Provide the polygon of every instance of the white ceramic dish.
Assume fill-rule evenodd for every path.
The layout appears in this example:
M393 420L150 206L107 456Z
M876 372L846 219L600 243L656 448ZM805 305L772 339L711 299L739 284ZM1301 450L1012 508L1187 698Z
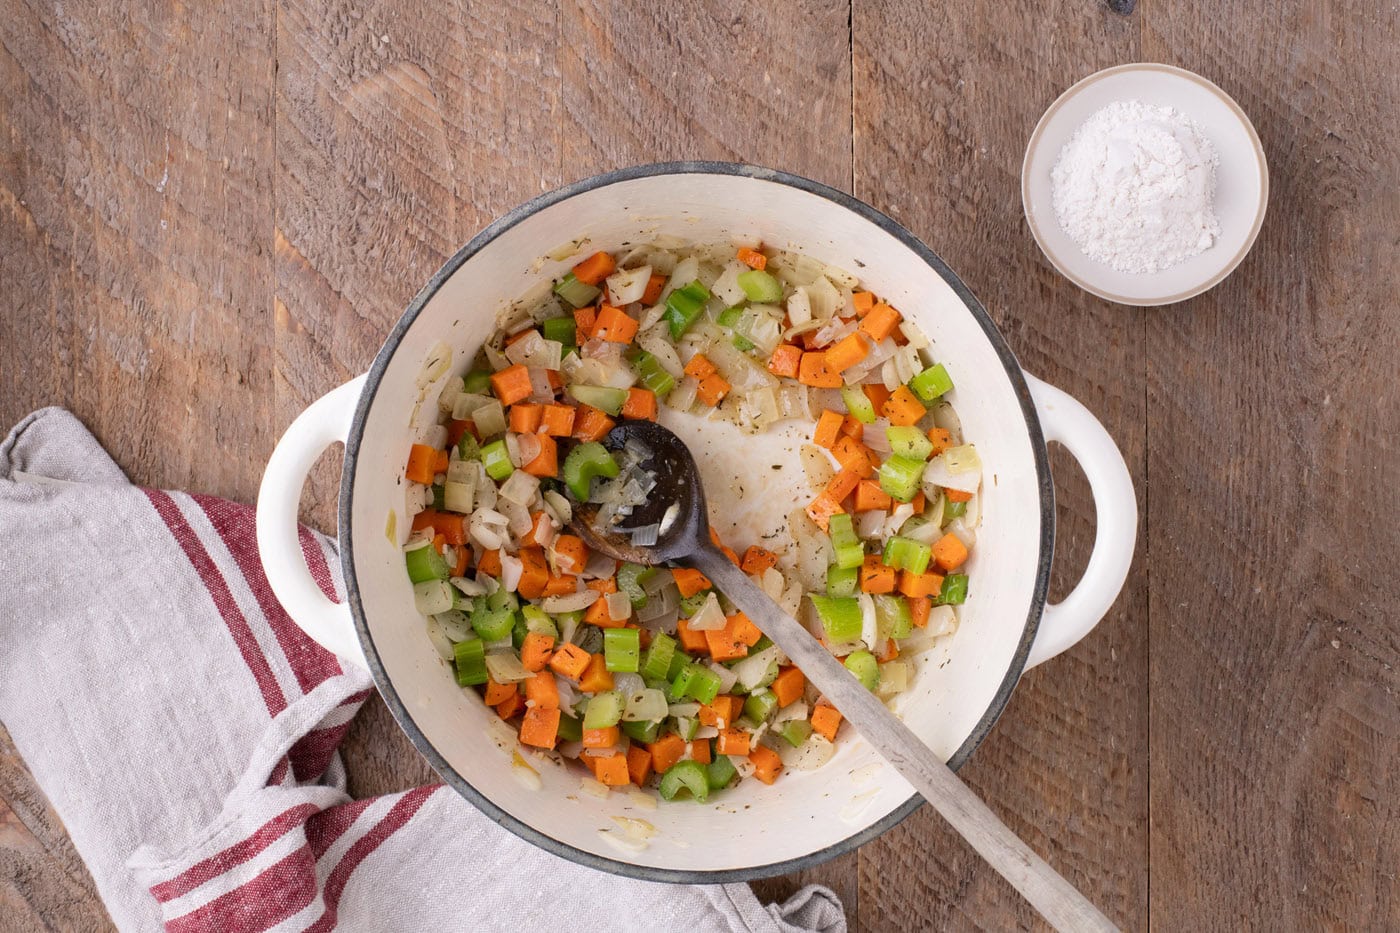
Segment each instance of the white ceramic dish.
M847 851L897 823L921 801L856 735L844 735L835 759L820 771L787 774L774 787L748 781L701 806L686 802L645 809L627 792L600 799L580 792L580 770L524 752L540 786L512 760L515 744L472 690L460 690L424 633L424 620L414 612L400 544L407 530L402 479L415 405L438 390L415 385L428 349L441 339L457 349L453 370L460 374L495 326L495 313L542 278L560 276L575 259L544 259L565 241L586 235L588 251L665 234L705 243L747 233L850 270L922 326L957 384L952 399L986 466L979 542L969 569L973 582L959 631L929 656L898 708L916 732L956 768L986 736L1025 667L1048 659L1083 637L1112 605L1129 569L1136 531L1136 505L1129 474L1111 438L1086 410L1066 394L1023 374L983 307L930 250L889 218L839 192L790 175L727 163L682 163L631 168L581 182L529 202L480 233L435 275L390 334L369 372L315 402L291 425L269 462L258 502L258 543L271 585L297 622L322 644L349 661L368 667L399 723L448 784L510 830L564 857L610 871L661 881L718 882L792 871ZM791 507L797 466L790 433L738 440L722 425L692 420L690 433L719 530L741 543ZM1094 550L1082 581L1062 604L1045 605L1054 536L1054 502L1045 439L1060 441L1076 456L1093 486L1098 524ZM346 443L338 530L349 604L327 602L305 569L296 535L297 500L307 471L326 446ZM643 818L657 829L648 845L627 845L615 817ZM385 533L390 510L398 512L396 536ZM747 478L742 493L731 487L735 475Z
M1159 306L1185 300L1214 287L1237 267L1253 244L1265 217L1268 194L1267 162L1256 131L1239 105L1216 85L1189 71L1162 64L1142 63L1112 67L1084 78L1062 94L1043 115L1030 138L1023 163L1021 185L1024 211L1031 231L1044 254L1061 273L1083 289L1106 299L1128 305ZM1136 99L1148 104L1173 107L1194 120L1214 144L1218 157L1215 204L1222 234L1209 250L1157 273L1137 274L1120 272L1105 263L1089 258L1060 226L1053 207L1051 173L1063 147L1087 118L1111 102Z

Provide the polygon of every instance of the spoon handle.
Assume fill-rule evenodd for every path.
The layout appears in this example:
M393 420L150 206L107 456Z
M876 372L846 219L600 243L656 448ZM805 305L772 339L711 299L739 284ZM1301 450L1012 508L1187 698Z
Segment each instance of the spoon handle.
M946 764L812 636L803 625L788 615L718 549L708 544L682 560L700 570L794 661L807 677L877 751L891 764L995 870L1008 880L1049 923L1061 931L1112 931L1118 929L1086 898L999 820L986 804L953 774Z

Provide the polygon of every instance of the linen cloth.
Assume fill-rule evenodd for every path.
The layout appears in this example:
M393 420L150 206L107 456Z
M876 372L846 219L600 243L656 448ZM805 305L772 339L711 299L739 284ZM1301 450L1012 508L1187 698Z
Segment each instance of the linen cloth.
M123 930L219 931L294 930L527 930L844 931L845 917L834 893L809 886L782 904L762 906L746 885L680 886L629 880L578 866L518 839L441 784L371 799L351 800L337 746L372 687L369 674L341 663L298 630L272 594L256 554L253 509L217 498L135 488L76 417L51 407L28 416L0 445L0 720L71 834L115 923ZM303 529L302 548L322 589L339 599L335 542Z

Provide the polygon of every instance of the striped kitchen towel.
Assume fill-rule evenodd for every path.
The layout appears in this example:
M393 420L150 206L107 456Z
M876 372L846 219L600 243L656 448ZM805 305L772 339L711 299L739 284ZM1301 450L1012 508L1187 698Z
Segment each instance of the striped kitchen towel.
M71 834L116 924L126 930L218 931L303 930L537 930L567 924L572 930L845 930L841 905L827 889L808 887L783 904L761 906L746 885L668 886L603 875L539 850L508 833L441 784L371 799L351 800L337 747L372 686L367 673L343 667L295 626L274 598L257 559L252 509L220 499L136 488L73 416L51 407L25 418L0 445L0 646L0 719ZM303 552L324 591L339 596L334 542L304 531Z

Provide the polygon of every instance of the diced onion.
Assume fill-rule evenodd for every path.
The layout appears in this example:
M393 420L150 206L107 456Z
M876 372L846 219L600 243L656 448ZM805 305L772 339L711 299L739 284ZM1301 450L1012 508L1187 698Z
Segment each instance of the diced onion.
M778 657L778 649L774 646L770 646L739 661L733 666L732 670L736 678L736 682L748 690L752 690L765 676L770 666L776 662Z
M665 693L657 689L643 689L639 691L625 693L626 703L622 716L623 721L650 722L660 720L668 715L668 706Z
M792 327L800 327L807 324L813 320L812 306L807 291L805 287L797 287L787 300L787 316Z
M430 642L443 660L451 661L454 657L455 653L453 644L444 631L442 624L434 617L430 617L427 621L426 631Z
M867 648L873 651L878 651L881 646L877 647L878 637L878 625L873 598L869 594L861 593L857 597L862 615L862 627L861 640Z
M808 718L809 705L805 700L798 700L780 709L773 716L774 725L784 722L794 720L804 720Z
M726 619L715 594L710 592L701 608L687 623L688 628L693 631L706 631L723 629L726 623Z
M692 702L669 704L668 711L668 715L673 717L682 718L693 718L697 716L700 708L700 704Z
M621 307L641 300L653 271L650 265L644 265L636 268L620 270L607 277L606 281L608 293L614 306Z
M523 574L523 563L521 559L513 555L503 552L499 555L501 566L501 582L507 591L515 591Z
M495 682L503 684L520 682L531 678L535 675L525 668L521 661L514 651L489 652L484 659L491 677Z
M413 585L415 608L424 615L434 615L451 610L454 601L450 585L444 580L429 580Z
M608 615L614 619L624 619L630 617L631 611L630 599L625 592L615 592L606 595Z
M877 691L880 696L887 697L903 692L908 688L909 672L907 663L899 660L893 660L879 665L879 682Z
M737 681L737 676L733 670L717 662L711 662L709 666L712 671L720 678L720 692L727 693L730 691Z
M540 606L546 612L552 614L573 612L587 609L602 596L596 589L586 589L570 594L545 597Z
M521 505L528 505L534 498L540 488L540 479L521 470L517 470L511 474L499 488L499 494L502 499ZM533 439L538 446L538 439L531 435L525 435L521 439Z
M971 444L963 447L950 449L930 460L923 474L923 482L968 493L975 493L980 485L981 477L980 463ZM948 455L952 450L971 451L971 458L962 453L957 459L950 460Z
M450 480L444 484L444 508L450 511L467 514L472 511L474 499L474 486L464 482L455 482Z
M451 365L453 357L452 349L445 343L437 340L429 349L425 357L424 363L416 379L417 388L422 389L446 373Z
M743 272L748 271L744 264L731 259L725 266L720 276L711 287L712 293L720 297L728 307L738 305L746 300L746 294L738 284L738 276Z
M822 735L814 732L797 748L786 747L786 742L779 745L779 754L786 766L799 771L810 771L815 770L826 764L833 757L835 750L834 745Z

